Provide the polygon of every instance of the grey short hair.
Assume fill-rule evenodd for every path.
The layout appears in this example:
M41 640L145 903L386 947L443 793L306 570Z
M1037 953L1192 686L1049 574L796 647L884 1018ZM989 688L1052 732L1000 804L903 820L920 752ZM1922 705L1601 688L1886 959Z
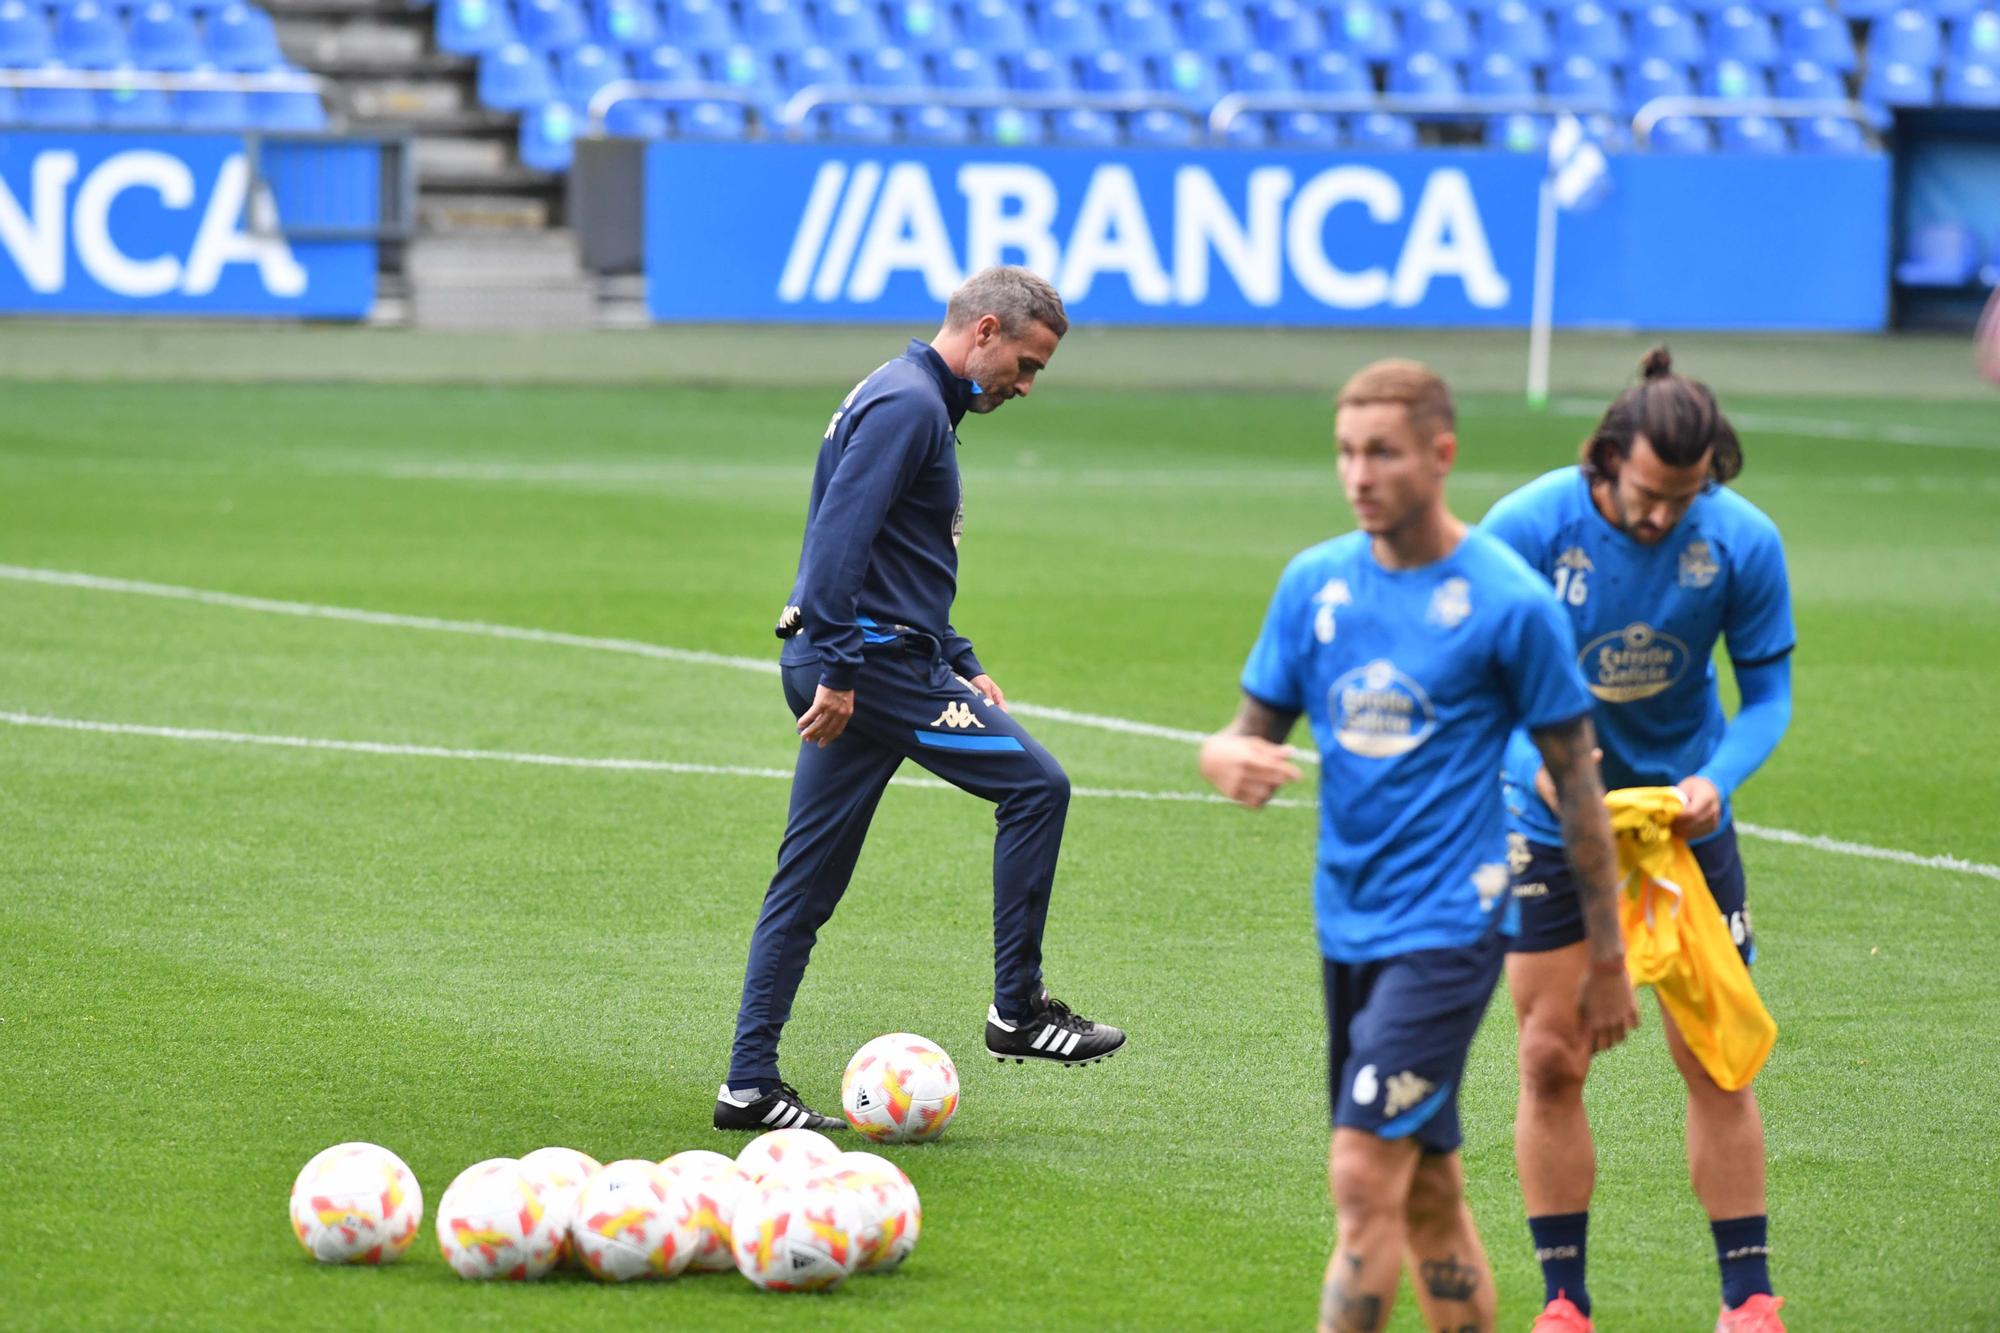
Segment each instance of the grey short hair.
M1061 297L1051 283L1023 266L988 266L965 281L948 300L945 324L948 329L960 329L989 314L998 318L1007 337L1022 337L1033 322L1045 325L1060 338L1067 333L1069 323Z

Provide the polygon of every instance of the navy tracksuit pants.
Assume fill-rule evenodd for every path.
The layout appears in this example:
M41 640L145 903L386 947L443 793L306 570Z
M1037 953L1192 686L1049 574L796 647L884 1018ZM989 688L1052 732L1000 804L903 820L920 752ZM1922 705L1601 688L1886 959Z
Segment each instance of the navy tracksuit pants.
M753 933L728 1078L730 1087L769 1086L778 1080L777 1046L821 925L829 919L848 885L879 798L906 757L947 782L997 805L994 865L995 1004L1005 1017L1024 1017L1041 980L1041 943L1069 798L1069 780L1056 760L1009 715L992 706L942 660L932 638L909 634L893 645L872 647L856 680L855 710L844 733L827 748L801 743L779 860ZM810 708L821 670L814 664L783 667L785 697L796 717Z

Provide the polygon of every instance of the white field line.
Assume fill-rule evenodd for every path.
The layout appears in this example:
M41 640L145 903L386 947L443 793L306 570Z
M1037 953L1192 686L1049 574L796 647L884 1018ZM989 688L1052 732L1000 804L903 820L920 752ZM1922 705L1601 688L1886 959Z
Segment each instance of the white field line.
M112 722L0 711L0 725L181 741L351 753L381 756L487 762L559 768L781 780L788 781L794 776L790 770L730 765L711 765L632 758L556 755L525 752L453 748L405 743L347 740ZM1072 795L1083 798L1202 804L1231 804L1214 793L1155 791L1112 788L1072 787ZM957 790L950 784L936 778L892 778L892 785L929 790ZM1299 800L1273 800L1270 805L1288 808L1314 808L1315 802Z
M1945 430L1916 426L1754 412L1727 411L1728 418L1736 428L1830 439L1881 442L1986 451L2000 449L2000 433L1980 438L1970 430ZM1608 404L1592 399L1566 398L1553 401L1552 408L1558 415L1597 418Z
M776 662L661 646L634 640L595 637L478 622L449 620L285 601L71 572L0 564L0 579L176 599L235 609L541 643L772 674L779 670ZM1739 822L1739 831L1755 838L1837 854L2000 879L2000 867L1946 855L1928 855ZM1197 744L1205 734L1132 720L1016 702L1009 709L1021 715L1113 732ZM649 767L657 770L727 774L730 770L693 765L667 765L664 761L571 759L557 755L511 760L574 767ZM1131 793L1108 789L1091 789L1090 795L1177 801L1219 801L1223 798L1189 793ZM294 740L309 748L362 748L373 743ZM436 757L505 757L506 752L436 751ZM254 737L238 743L285 744L288 740ZM27 714L6 714L0 719L18 725L44 725L15 721ZM72 729L86 730L121 725L78 723ZM1291 804L1309 807L1316 803L1272 801L1272 805ZM1317 757L1297 750L1298 757L1310 763ZM425 747L404 747L410 754L425 752ZM780 772L776 770L756 770L754 776Z

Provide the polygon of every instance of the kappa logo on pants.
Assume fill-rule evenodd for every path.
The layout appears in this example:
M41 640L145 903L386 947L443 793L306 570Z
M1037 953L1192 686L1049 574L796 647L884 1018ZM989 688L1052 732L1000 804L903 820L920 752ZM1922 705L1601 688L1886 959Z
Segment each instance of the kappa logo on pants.
M930 724L932 727L943 726L959 730L970 728L984 729L983 725L973 714L968 703L954 701L946 705L941 715Z

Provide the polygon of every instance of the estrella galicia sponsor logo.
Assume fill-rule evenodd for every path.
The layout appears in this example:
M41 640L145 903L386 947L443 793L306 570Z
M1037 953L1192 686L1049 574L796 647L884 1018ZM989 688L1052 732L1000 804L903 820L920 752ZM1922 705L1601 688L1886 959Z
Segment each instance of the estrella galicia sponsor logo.
M1680 555L1678 581L1682 588L1705 589L1711 585L1720 571L1720 564L1715 558L1708 542L1698 539L1689 542Z
M1424 743L1437 728L1435 709L1423 688L1386 659L1378 659L1339 677L1329 691L1329 712L1337 719L1336 740L1348 752L1367 758L1390 758L1411 752Z
M1623 703L1648 698L1670 689L1688 669L1690 654L1683 642L1640 621L1622 629L1600 636L1584 646L1578 662L1592 695L1607 702Z

